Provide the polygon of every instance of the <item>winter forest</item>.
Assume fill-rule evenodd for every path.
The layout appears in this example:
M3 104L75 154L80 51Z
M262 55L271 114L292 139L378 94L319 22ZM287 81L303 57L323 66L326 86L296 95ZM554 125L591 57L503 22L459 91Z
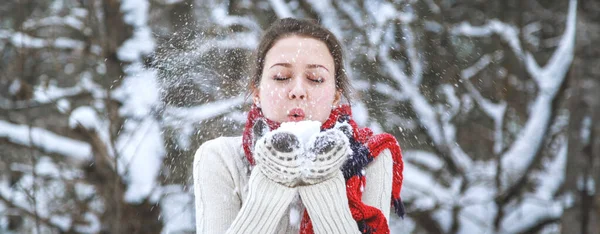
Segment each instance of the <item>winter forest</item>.
M191 169L194 153L203 142L221 136L240 136L251 101L248 97L249 61L265 27L278 18L293 17L315 19L341 39L347 68L354 90L352 104L355 120L362 126L393 134L401 145L405 164L402 194L407 213L404 219L391 216L391 233L552 233L585 234L600 233L600 102L600 0L256 0L3 0L0 9L0 233L195 233L194 191Z

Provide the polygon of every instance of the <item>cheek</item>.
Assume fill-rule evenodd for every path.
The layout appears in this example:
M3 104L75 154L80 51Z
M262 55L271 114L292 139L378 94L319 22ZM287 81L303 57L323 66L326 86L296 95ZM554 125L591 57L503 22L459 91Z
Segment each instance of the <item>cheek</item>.
M325 105L330 107L332 104L335 97L335 89L333 85L328 85L326 86L318 87L318 86L310 90L311 101L313 105L321 106Z
M262 84L259 95L262 111L265 116L270 119L280 122L284 120L282 116L281 110L284 109L287 101L287 95L286 91L284 87L278 87L277 85L267 84Z
M262 102L263 101L269 104L274 104L279 103L284 100L287 96L286 89L282 87L278 87L273 85L266 84L262 87L260 95L261 101Z
M335 96L334 97L335 90L333 86L332 87L328 87L321 89L317 89L313 90L311 99L309 105L312 110L313 119L318 121L323 122L329 117L332 107Z

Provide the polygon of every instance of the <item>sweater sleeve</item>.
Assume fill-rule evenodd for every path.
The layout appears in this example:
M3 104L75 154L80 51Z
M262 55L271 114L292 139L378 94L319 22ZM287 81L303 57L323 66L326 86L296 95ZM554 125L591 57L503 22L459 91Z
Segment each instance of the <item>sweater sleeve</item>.
M315 233L319 234L324 233L360 233L357 223L352 217L348 203L345 181L341 171L335 177L317 184L304 186L299 186L299 192L303 203L306 207L312 222Z
M216 140L204 143L195 154L193 171L194 183L197 233L274 233L276 228L284 213L296 194L296 190L278 184L265 177L259 170L254 169L248 184L248 195L243 203L237 194L238 190L244 188L237 188L231 171L236 169L226 160L231 160L232 155L226 155Z
M383 213L389 225L389 220L391 201L393 173L393 159L390 150L385 149L366 168L366 184L362 198L363 203L380 209Z

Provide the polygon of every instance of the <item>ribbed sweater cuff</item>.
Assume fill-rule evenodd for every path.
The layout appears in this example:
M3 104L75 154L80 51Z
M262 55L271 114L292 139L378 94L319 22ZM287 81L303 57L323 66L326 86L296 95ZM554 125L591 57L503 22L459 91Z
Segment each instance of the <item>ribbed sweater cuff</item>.
M249 187L248 196L243 203L240 211L229 229L227 233L274 233L282 217L296 195L297 189L281 185L269 179L261 172L259 168L254 168L248 184Z
M299 193L302 200L307 209L312 222L315 233L360 233L356 222L352 217L349 207L347 198L345 181L341 171L335 177L317 184L299 187Z

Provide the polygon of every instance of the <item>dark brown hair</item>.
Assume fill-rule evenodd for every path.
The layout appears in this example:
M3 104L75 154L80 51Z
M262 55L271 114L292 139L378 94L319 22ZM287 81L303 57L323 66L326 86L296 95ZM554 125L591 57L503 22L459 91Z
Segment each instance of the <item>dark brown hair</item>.
M261 80L265 57L267 53L278 40L290 36L299 36L313 38L325 43L333 57L335 69L334 70L336 90L340 90L349 103L350 99L351 87L349 79L344 69L343 54L341 45L333 33L318 24L314 21L304 19L284 18L276 21L266 30L260 42L252 62L252 76L250 77L249 88L251 92L258 88Z

